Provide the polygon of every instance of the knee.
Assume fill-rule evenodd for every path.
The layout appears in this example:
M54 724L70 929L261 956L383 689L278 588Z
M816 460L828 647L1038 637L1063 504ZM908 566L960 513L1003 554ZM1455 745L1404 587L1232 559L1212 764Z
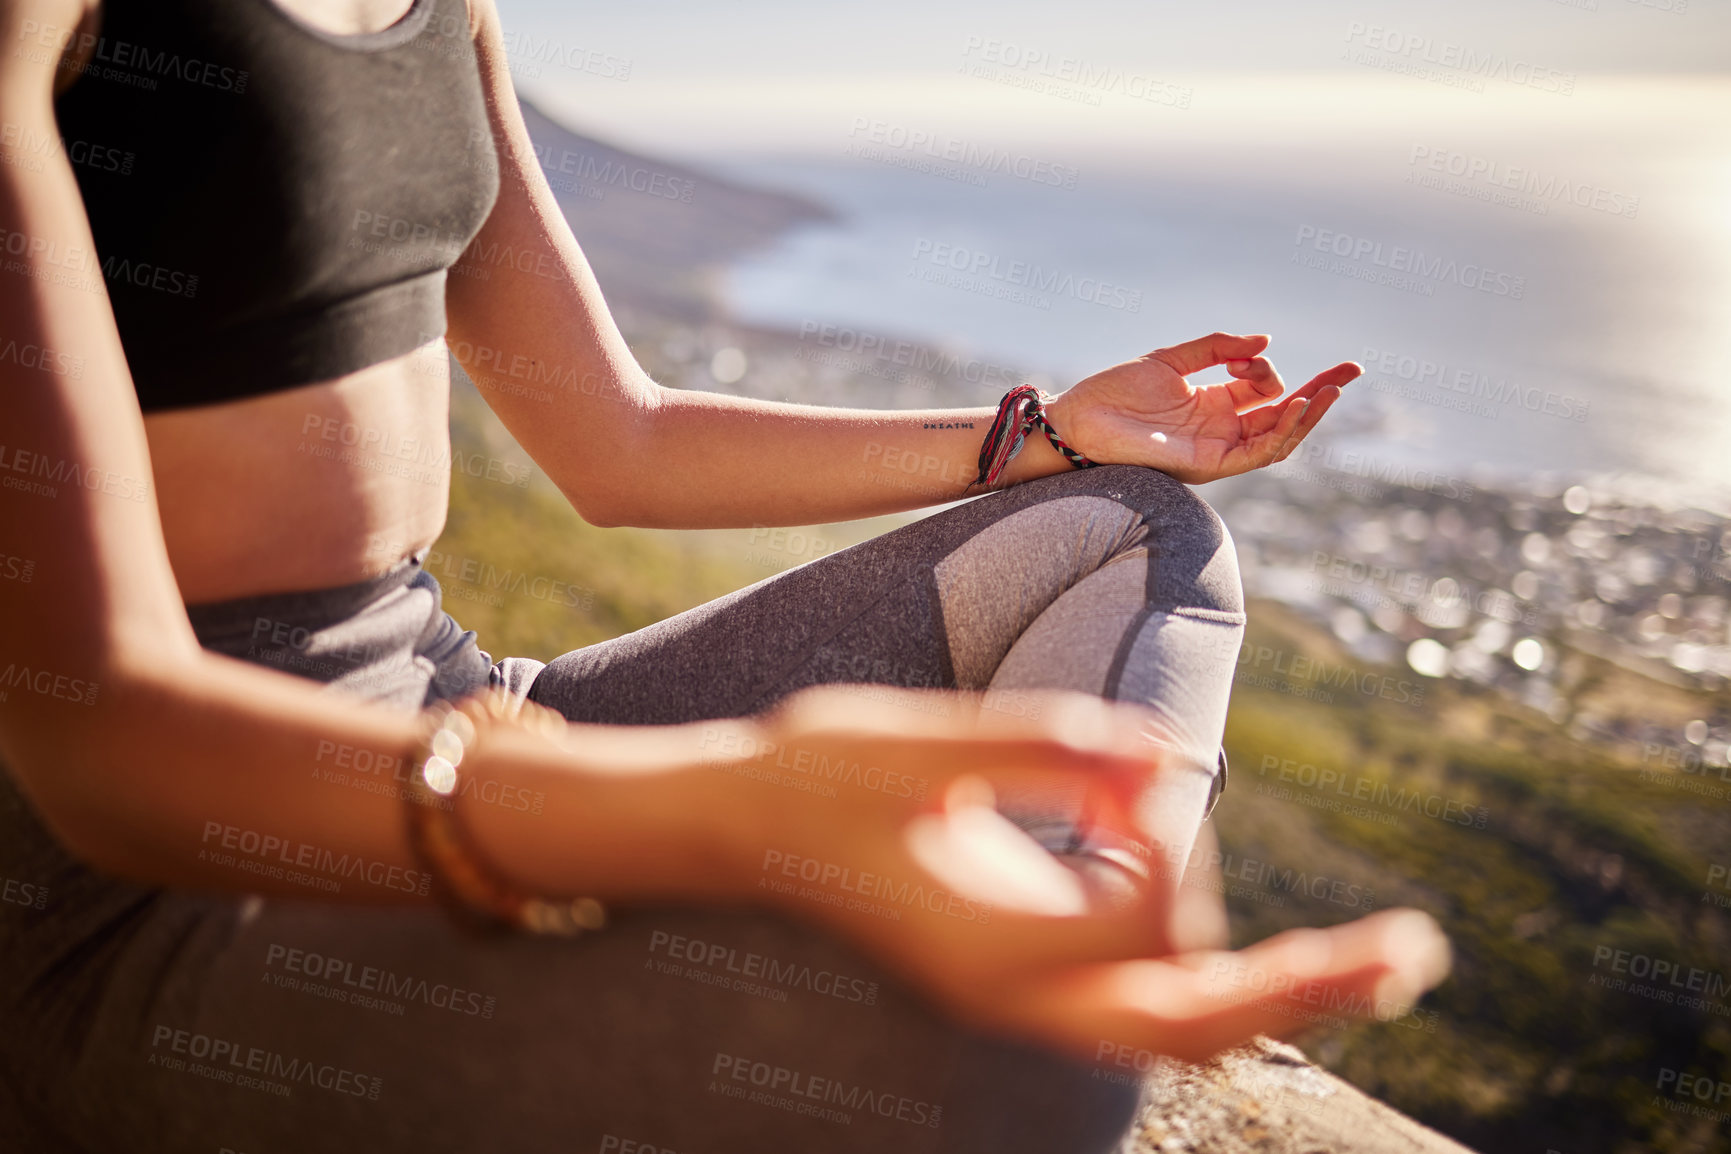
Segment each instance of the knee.
M1147 544L1154 570L1150 596L1160 607L1190 609L1241 616L1244 608L1242 587L1233 539L1217 512L1189 486L1158 470L1136 466L1116 465L1089 470L1102 493L1138 512L1149 529Z

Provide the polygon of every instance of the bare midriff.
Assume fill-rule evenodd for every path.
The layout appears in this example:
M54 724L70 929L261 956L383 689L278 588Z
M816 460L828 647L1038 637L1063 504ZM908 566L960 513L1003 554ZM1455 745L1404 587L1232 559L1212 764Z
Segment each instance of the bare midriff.
M444 526L450 486L449 368L442 340L411 353L330 381L215 405L147 413L144 418L167 549L184 601L194 604L261 594L319 589L349 584L384 573L405 556L436 541Z

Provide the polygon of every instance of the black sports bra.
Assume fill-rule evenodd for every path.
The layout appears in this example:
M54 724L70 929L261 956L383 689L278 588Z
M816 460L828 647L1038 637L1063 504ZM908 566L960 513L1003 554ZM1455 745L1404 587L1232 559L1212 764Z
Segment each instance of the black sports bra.
M151 411L226 401L327 380L403 354L445 332L445 275L487 218L498 192L497 164L464 0L417 0L402 21L378 33L342 37L310 27L267 0L103 0L101 30L77 80L55 100L58 121L93 231L97 255L142 409Z

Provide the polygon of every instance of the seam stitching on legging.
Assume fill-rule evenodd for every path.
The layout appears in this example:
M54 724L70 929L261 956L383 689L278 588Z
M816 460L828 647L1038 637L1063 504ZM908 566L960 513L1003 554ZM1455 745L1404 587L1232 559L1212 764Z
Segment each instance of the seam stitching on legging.
M1163 611L1176 616L1183 616L1213 622L1236 625L1247 624L1247 615L1240 612L1207 609L1199 607L1180 607L1166 607Z
M936 563L925 569L925 590L935 618L936 649L941 684L948 689L958 686L953 665L947 623L940 586L937 578Z

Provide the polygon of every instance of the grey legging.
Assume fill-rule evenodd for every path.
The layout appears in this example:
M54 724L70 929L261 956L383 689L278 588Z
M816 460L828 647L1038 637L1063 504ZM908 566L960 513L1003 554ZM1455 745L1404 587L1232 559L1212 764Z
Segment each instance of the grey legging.
M958 1028L848 945L783 918L746 910L623 910L606 931L575 942L464 937L435 910L209 896L126 885L97 876L62 853L0 773L0 867L14 886L0 920L0 1148L38 1151L451 1152L1044 1151L1114 1151L1133 1118L1137 1089L1070 1061ZM501 681L581 722L670 723L758 712L803 685L851 681L1000 690L1063 687L1153 706L1163 740L1203 765L1214 765L1243 618L1235 558L1219 518L1182 484L1150 469L1107 467L1055 476L969 502L626 636L541 662L491 659L440 609L438 585L413 562L376 582L191 609L203 644L407 709ZM1005 808L1056 853L1084 854L1060 797L1016 797ZM1186 845L1205 811L1210 777L1182 774L1159 798L1161 824ZM350 760L338 785L386 789L380 768ZM229 848L246 866L246 837Z

